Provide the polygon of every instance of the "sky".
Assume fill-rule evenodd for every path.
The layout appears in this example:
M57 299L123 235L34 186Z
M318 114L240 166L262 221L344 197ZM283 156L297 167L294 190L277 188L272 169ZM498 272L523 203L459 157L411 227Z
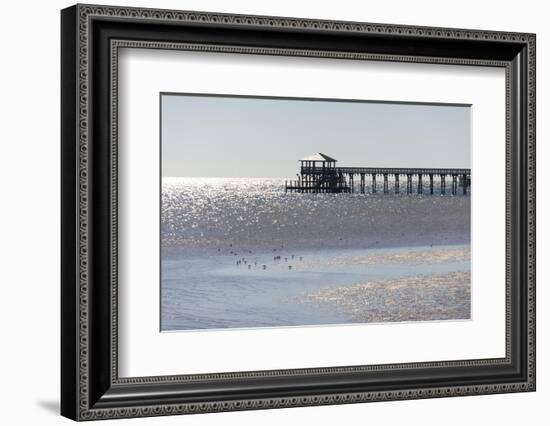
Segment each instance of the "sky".
M161 94L161 127L162 177L255 177L294 178L299 169L299 159L320 152L337 159L337 166L384 167L470 168L471 110L469 105L445 105L313 100Z

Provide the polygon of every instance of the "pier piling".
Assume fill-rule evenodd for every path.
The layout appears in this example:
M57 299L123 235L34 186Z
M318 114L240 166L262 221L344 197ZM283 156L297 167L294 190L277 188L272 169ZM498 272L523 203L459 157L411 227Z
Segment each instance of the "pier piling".
M458 176L455 174L453 174L452 177L452 193L453 195L457 195L457 180Z
M408 173L407 176L407 194L412 194L412 174Z
M395 193L398 194L399 194L399 173L395 173L394 175L395 179L395 185L394 183L395 189Z

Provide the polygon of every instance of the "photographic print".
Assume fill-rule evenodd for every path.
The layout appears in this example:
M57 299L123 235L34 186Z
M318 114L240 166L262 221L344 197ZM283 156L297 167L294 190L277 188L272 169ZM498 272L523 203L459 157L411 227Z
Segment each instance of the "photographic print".
M471 105L324 99L161 93L161 180L160 221L161 331L213 330L243 328L335 325L424 321L467 320L471 318L471 275L470 240L471 185Z

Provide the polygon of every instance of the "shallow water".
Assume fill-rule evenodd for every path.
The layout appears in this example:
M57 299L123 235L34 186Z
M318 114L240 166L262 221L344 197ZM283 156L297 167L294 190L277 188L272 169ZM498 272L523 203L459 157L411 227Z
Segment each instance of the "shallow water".
M276 179L178 179L164 179L162 188L161 311L161 330L178 330L337 324L355 322L354 317L329 305L301 303L303 296L323 289L340 287L373 280L387 280L470 270L470 260L448 250L468 249L470 238L470 196L392 194L285 194L283 181Z
M219 249L223 253L228 253L232 250L247 250L293 248L307 249L328 248L367 248L396 246L400 247L417 245L466 244L470 243L470 196L399 194L381 194L305 194L284 192L284 180L273 179L164 178L162 189L162 247L167 250L195 250L206 253Z

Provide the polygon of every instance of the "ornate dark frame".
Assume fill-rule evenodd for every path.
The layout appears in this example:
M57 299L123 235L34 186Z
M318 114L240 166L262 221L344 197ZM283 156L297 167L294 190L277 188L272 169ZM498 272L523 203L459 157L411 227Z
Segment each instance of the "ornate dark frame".
M75 420L82 420L238 410L527 391L535 391L535 34L531 34L301 19L83 5L76 5L61 11L62 85L62 175L61 414ZM355 60L379 60L505 67L507 115L506 214L506 354L505 358L370 366L352 366L178 376L119 378L117 364L117 57L119 47L217 51L250 54L311 56Z

